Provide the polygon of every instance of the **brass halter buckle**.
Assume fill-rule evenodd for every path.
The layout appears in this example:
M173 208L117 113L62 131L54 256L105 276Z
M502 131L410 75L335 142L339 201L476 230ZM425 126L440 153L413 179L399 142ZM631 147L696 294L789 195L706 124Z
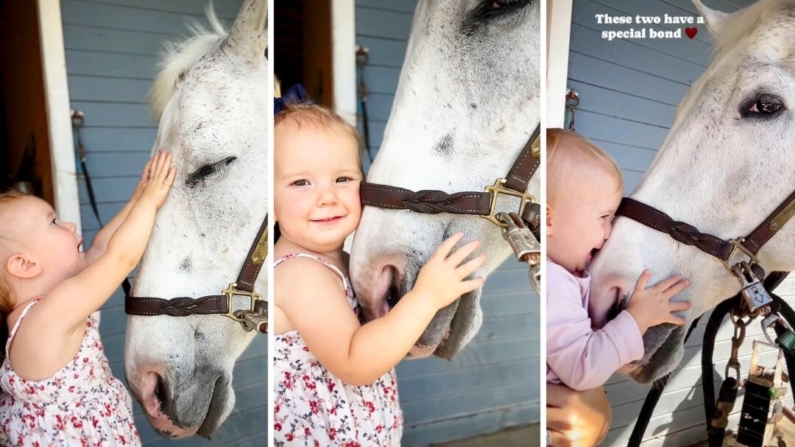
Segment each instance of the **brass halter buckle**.
M488 215L482 215L480 216L490 221L501 228L507 228L507 224L498 219L496 209L499 196L501 194L507 195L519 198L521 201L518 213L518 216L522 216L527 203L535 203L535 197L528 193L526 190L521 192L502 187L508 181L503 178L498 178L494 184L485 188L485 191L491 195L490 212Z
M748 264L752 265L759 264L758 260L754 254L749 251L747 247L744 246L745 238L740 238L732 239L728 241L732 246L730 253L726 261L724 261L724 265L731 271L731 267L730 263L735 254L739 251L740 253L748 258Z
M255 312L255 304L262 299L260 294L255 292L248 292L237 289L237 283L230 283L227 289L223 290L222 294L226 296L228 304L228 311L223 315L232 319L237 322L245 325L246 320L244 316L238 316L238 311L242 314ZM247 305L240 305L236 306L237 302L245 303L247 300ZM246 299L235 299L236 295L238 297L246 297Z

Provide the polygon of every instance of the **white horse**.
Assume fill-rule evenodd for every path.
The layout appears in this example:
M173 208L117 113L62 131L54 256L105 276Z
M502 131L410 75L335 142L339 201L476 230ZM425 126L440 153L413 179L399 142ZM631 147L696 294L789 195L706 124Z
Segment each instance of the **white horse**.
M215 32L202 34L182 44L168 56L150 94L155 115L161 117L158 135L153 150L167 149L172 152L178 175L169 197L158 213L153 233L136 278L133 295L145 297L198 297L218 294L236 278L267 212L268 200L267 110L272 106L271 88L264 54L267 44L267 0L246 0L228 36L213 14L209 13ZM223 315L181 317L161 316L129 316L125 354L125 369L128 382L154 428L163 436L180 437L194 434L209 437L231 412L235 399L231 385L234 362L255 337L256 332L245 332L238 323ZM255 285L256 291L267 291L267 277L262 273Z
M714 60L692 87L680 105L673 125L654 162L631 197L706 232L727 240L748 235L795 189L795 158L791 147L795 137L795 124L792 109L795 105L795 5L792 0L764 0L731 14L715 11L694 0L717 44ZM674 299L691 301L694 307L685 314L688 325L696 318L739 291L740 283L721 262L691 246L679 244L668 236L626 218L618 217L612 234L590 268L594 281L591 298L591 313L598 316L593 323L602 326L605 321L604 316L619 296L628 294L643 269L648 268L654 274L651 284L674 274L681 274L693 284ZM679 364L684 352L683 340L686 329L663 325L651 329L644 335L645 355L631 377L638 382L650 382L670 372ZM795 270L795 223L783 227L759 252L758 259L766 272Z
M447 192L481 191L506 174L540 121L540 2L533 0L495 1L421 0L416 9L405 59L383 143L368 176L368 182L391 185L413 190L439 190ZM418 271L443 240L461 230L466 236L462 244L472 239L479 239L489 262L475 276L486 276L512 252L496 225L480 217L445 214L430 215L366 207L353 243L350 264L354 287L367 320L383 316L415 282ZM479 290L464 296L437 314L412 351L413 356L437 355L449 359L470 341L482 324ZM518 200L500 200L500 210L513 211L518 210ZM534 175L528 191L539 199L539 176Z

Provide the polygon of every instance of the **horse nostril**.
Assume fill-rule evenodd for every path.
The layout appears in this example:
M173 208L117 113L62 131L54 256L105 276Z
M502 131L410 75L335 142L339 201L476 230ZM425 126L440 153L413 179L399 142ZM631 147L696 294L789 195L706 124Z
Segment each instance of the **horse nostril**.
M166 391L164 380L160 375L158 375L155 387L153 393L158 402L160 406L167 400Z
M386 300L390 310L398 303L402 296L399 283L400 282L400 278L396 267L392 266L388 266L388 274L390 278L389 284L388 288L386 292Z

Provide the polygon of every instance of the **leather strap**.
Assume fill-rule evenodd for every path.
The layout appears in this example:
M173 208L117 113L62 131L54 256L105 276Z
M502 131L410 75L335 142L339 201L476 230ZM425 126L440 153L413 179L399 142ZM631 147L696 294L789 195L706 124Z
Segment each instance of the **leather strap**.
M253 292L254 284L258 276L267 254L268 246L268 215L266 214L265 218L256 236L254 244L252 245L246 258L246 260L236 281L238 289L248 292Z
M793 192L772 212L770 216L747 237L743 245L753 254L757 254L763 245L789 220L795 215L795 192Z
M674 220L669 216L655 208L637 201L631 198L624 197L615 215L630 218L644 225L667 234L677 241L686 245L692 245L704 252L727 262L734 246L731 242L710 234L699 232L697 228L684 222ZM740 244L752 254L756 255L763 245L788 221L795 215L795 191L756 228Z
M696 228L684 222L674 220L666 214L650 206L625 196L616 212L616 216L624 216L632 219L646 226L667 234L677 241L686 245L692 245L704 252L725 261L731 253L732 244L714 235L699 232Z
M536 128L509 172L507 177L505 186L512 190L521 192L526 190L530 181L540 164L540 152L533 153L533 149L535 145L537 151L540 151L540 124Z
M168 300L157 298L127 296L125 302L125 313L132 315L138 315L149 316L158 315L181 316L215 314L224 314L228 313L228 298L224 295L211 295L196 299L188 297L181 297Z
M426 214L436 214L442 212L456 214L473 214L478 215L489 214L491 199L491 194L483 192L465 192L450 194L441 191L425 190L415 192L402 188L372 183L362 182L360 186L360 195L362 204L392 209L405 209Z
M426 214L448 213L456 214L490 215L492 197L491 193L481 192L461 192L450 194L442 191L430 190L424 190L416 192L407 189L391 186L366 182L362 182L360 186L360 195L362 204L391 209L405 209ZM517 192L525 192L530 180L540 165L539 146L540 124L534 131L507 175L505 186Z
M125 304L125 310L126 314L147 316L158 315L180 316L217 314L229 314L229 298L225 295L211 295L198 298L180 297L166 300L152 297L133 297L126 291ZM237 289L249 293L253 292L253 286L258 276L267 254L268 216L266 215L245 261L237 280ZM255 311L268 310L260 306L255 306Z

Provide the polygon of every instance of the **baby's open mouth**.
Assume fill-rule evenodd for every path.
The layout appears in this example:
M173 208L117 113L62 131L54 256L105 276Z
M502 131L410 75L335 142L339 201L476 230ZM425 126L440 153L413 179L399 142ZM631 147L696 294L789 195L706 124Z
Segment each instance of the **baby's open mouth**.
M594 258L596 254L599 250L595 248L591 250L588 255L585 264L585 268L586 270Z

